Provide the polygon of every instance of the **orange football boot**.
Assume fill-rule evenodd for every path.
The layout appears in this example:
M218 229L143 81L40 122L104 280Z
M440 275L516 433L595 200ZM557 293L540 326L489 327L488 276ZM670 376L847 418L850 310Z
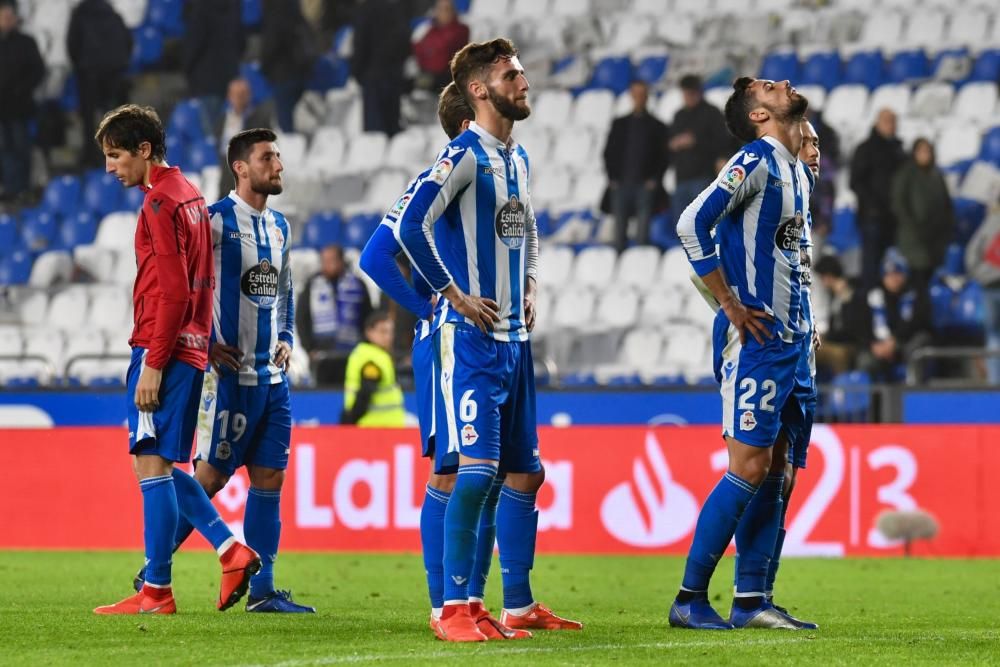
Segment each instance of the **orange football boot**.
M139 592L115 604L98 607L94 609L94 614L105 615L170 614L176 614L176 604L170 587L164 588L156 588L145 584Z
M445 605L441 618L437 620L436 636L444 641L457 642L477 642L486 641L487 637L479 630L470 612L470 608L468 604Z
M501 612L500 623L512 629L566 630L580 630L584 627L581 622L565 619L558 616L542 604L536 602L528 612L522 615L516 615L509 612L505 609Z
M526 630L510 628L504 625L491 614L481 602L470 602L470 613L475 621L478 628L489 640L504 640L527 639L532 637L532 633Z
M220 611L224 611L236 604L247 592L251 577L261 569L261 559L255 551L242 543L236 542L220 558L223 570L217 607Z

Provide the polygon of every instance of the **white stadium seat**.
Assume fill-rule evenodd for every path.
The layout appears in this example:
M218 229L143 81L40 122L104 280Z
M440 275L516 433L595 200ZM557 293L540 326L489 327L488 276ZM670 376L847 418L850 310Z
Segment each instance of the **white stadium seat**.
M137 267L134 253L123 251L118 254L114 267L113 282L121 285L130 286L134 284L137 273Z
M561 289L569 283L574 259L574 254L571 248L564 246L548 244L543 242L539 250L538 268L539 274L539 283L547 289Z
M588 127L603 133L607 131L613 119L613 113L615 101L614 95L610 90L592 89L581 93L576 100L573 112L573 125L581 127Z
M307 149L307 138L302 134L294 133L282 133L278 135L276 143L281 155L281 160L286 169L291 170L296 170L301 169L305 162L305 158Z
M374 170L382 165L388 141L386 134L379 132L365 132L361 134L353 136L349 143L342 170L350 172L361 172Z
M545 127L556 129L563 127L570 121L573 100L569 91L561 90L548 90L539 92L533 104L532 123L537 123Z
M944 82L928 82L919 86L914 93L910 103L910 115L926 118L934 118L944 116L950 111L955 95L954 85Z
M928 48L937 48L945 41L946 15L941 11L926 9L910 13L903 44L911 47Z
M567 329L578 329L587 325L593 321L595 300L593 291L588 289L575 287L559 293L554 310L550 328Z
M869 94L867 88L860 84L846 84L834 88L830 93L826 101L824 112L824 120L840 133L854 131L865 124L865 114L868 107L868 100Z
M589 210L595 210L599 208L600 204L607 182L605 172L601 171L587 171L580 174L574 183L571 199L578 208Z
M538 172L541 167L549 162L552 142L551 132L545 127L535 123L522 127L515 127L514 136L515 141L524 148L529 157L530 168L532 175Z
M607 246L592 246L584 249L577 254L574 264L572 276L572 285L591 286L600 288L610 283L613 275L617 257L616 251L612 248Z
M533 207L539 210L560 205L565 206L569 199L572 191L573 180L571 174L563 170L547 169L540 171L536 171L533 177L530 189Z
M859 41L860 45L866 47L893 47L901 42L903 26L903 15L894 11L873 12L863 24L862 30Z
M733 91L732 87L715 87L707 89L704 93L704 99L710 104L714 106L721 111L724 109L727 100Z
M17 305L17 312L19 321L24 325L28 326L41 325L45 320L48 311L49 301L49 297L47 293L42 291L32 291L23 297Z
M320 265L320 256L318 251L312 248L301 247L297 248L293 247L290 251L290 263L292 272L293 282L297 290L305 286L306 281L313 275L319 271Z
M981 133L977 127L965 125L953 125L945 129L940 135L936 144L936 155L938 163L943 166L947 166L959 161L973 159L980 153Z
M321 174L332 174L338 171L344 158L346 142L343 132L339 127L324 126L319 129L313 138L305 159L305 168L310 171L314 171Z
M485 18L504 19L509 18L509 7L508 0L472 0L468 13L468 19L473 22L477 19Z
M25 340L24 355L44 358L56 371L61 371L65 344L65 338L62 330L53 328L49 326L43 327L33 327L25 331Z
M374 174L368 183L365 197L365 201L372 209L381 213L387 211L406 189L408 181L407 173L396 169L384 169Z
M76 265L98 282L111 282L114 278L114 270L117 254L116 250L94 244L77 245L73 250L73 258ZM123 254L131 252L128 250L122 250Z
M816 85L804 85L800 86L796 86L797 91L809 101L809 110L822 111L825 105L827 95L826 91L822 86Z
M80 285L74 285L55 294L50 303L46 321L47 326L69 330L79 330L85 324L89 305L89 299L86 289Z
M991 163L979 160L973 163L963 179L958 193L960 197L980 202L988 208L1000 199L1000 169Z
M125 289L118 285L102 285L95 289L91 289L90 306L87 317L90 327L94 329L112 329L118 327L130 327L132 320L132 306L130 298Z
M510 15L508 18L513 18L517 20L541 20L548 16L551 4L550 0L511 0Z
M993 116L997 105L997 87L995 83L987 82L975 82L964 85L957 93L952 110L952 116L964 120L976 120L983 121Z
M948 34L944 43L953 46L968 45L974 48L986 45L990 43L989 31L991 24L996 26L989 13L984 7L976 7L960 6L954 7L948 29ZM944 0L950 4L950 0Z
M43 253L34 261L28 283L30 287L46 288L63 283L69 283L72 279L74 264L69 252L58 250L51 250Z
M603 325L621 329L629 328L637 323L639 311L639 294L633 289L616 286L602 293L598 299L595 311L595 322Z
M663 323L672 320L680 319L683 315L689 298L688 292L680 285L660 286L662 287L647 292L643 300L641 309L640 322L646 325L651 325Z
M95 240L95 245L118 250L134 251L134 244L135 230L137 223L137 215L133 212L113 212L105 216L100 222Z
M660 121L668 124L672 122L676 113L683 105L683 96L680 88L675 86L667 90L658 100L656 104L654 113Z
M2 325L0 328L0 357L13 356L20 356L24 347L24 343L20 326Z
M85 332L67 332L63 354L62 364L57 370L62 373L71 370L70 364L75 365L83 361L74 362L74 358L82 356L96 356L103 355L105 351L105 340L96 330Z
M597 158L596 153L600 148L598 144L600 140L595 132L587 128L575 127L565 127L558 133L552 153L552 164L561 165L577 170L581 170Z
M902 84L887 84L874 89L869 98L868 126L872 124L880 110L887 108L892 110L899 116L904 116L908 114L910 103L911 94L909 86Z
M388 145L385 161L387 166L411 169L419 165L430 164L432 157L431 153L440 147L428 148L427 143L427 135L421 128L409 128L394 135Z
M690 285L690 263L683 248L678 245L666 251L663 256L659 267L657 283L665 287L671 286Z
M613 282L617 285L634 287L644 291L656 289L655 278L661 259L661 253L658 248L651 246L635 246L626 249L618 258L615 277Z

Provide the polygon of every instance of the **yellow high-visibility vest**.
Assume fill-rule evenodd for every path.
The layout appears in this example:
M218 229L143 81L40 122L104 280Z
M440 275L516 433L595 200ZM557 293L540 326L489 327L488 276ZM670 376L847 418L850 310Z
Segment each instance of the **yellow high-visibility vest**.
M354 405L357 393L361 387L364 368L369 364L373 364L380 374L378 385L372 396L368 411L357 422L357 426L374 427L403 427L405 423L405 414L403 393L396 381L395 369L391 356L383 349L366 341L355 346L348 359L346 369L344 403L345 410L350 410Z

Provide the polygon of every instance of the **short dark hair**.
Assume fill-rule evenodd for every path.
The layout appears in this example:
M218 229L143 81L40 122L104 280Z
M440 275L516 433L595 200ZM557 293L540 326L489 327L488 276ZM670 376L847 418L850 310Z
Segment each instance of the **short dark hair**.
M255 144L263 142L273 142L277 140L277 135L273 130L266 128L253 128L239 132L230 139L227 149L227 163L233 175L235 181L239 179L232 164L236 161L247 161Z
M755 105L756 99L750 88L756 79L749 77L740 77L734 81L732 93L726 101L724 112L726 125L730 133L735 137L746 143L752 142L757 139L757 129L748 116Z
M364 321L364 331L368 331L384 321L390 321L393 319L387 310L376 310L369 314Z
M439 97L438 108L438 117L441 125L449 139L453 139L462 132L461 127L462 123L467 120L474 120L475 113L453 80L442 91Z
M693 74L687 74L682 77L679 82L679 87L683 90L694 90L702 93L704 86L703 81L700 76Z
M843 277L844 273L843 265L838 257L834 254L823 254L813 267L813 272L820 276L827 275L837 278Z
M492 65L502 60L508 59L518 56L518 51L510 40L503 38L497 38L486 42L471 42L460 49L451 59L450 66L452 77L462 95L466 97L469 80L480 79Z
M137 153L141 144L147 141L151 147L151 159L158 161L165 160L165 134L162 121L153 107L126 104L108 112L102 119L96 132L94 138L99 148L103 149L105 144L112 148L124 149L133 155Z

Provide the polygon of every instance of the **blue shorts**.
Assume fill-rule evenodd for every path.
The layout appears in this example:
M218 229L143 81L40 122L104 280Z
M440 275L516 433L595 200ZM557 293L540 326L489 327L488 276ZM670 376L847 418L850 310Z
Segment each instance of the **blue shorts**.
M786 404L782 414L782 426L785 430L789 442L788 459L795 468L806 468L807 450L810 442L818 395L811 362L813 351L811 335L802 341L802 346L795 373L795 382L790 399Z
M434 335L439 380L436 411L437 434L435 438L437 447L446 450L436 456L460 454L473 458L498 461L500 472L528 473L541 471L536 424L536 405L533 364L530 342L500 342L467 324L445 323Z
M747 332L745 345L741 345L738 333L720 308L716 316L713 333L714 367L716 379L720 382L723 408L722 422L724 435L746 444L761 447L768 447L774 444L782 425L782 415L795 383L795 370L801 350L801 341L785 342L779 335L782 329L778 322L770 325L773 336L761 345Z
M156 455L174 462L189 462L198 416L198 407L204 371L172 358L163 369L159 394L160 406L155 412L140 412L134 402L136 389L144 364L146 349L136 346L132 351L131 361L127 373L126 389L127 419L129 430L129 450L131 454Z
M458 452L449 452L446 447L436 451L435 444L436 425L435 408L438 401L437 391L438 383L435 367L435 354L434 337L432 335L422 338L415 338L411 354L415 383L417 403L418 419L422 445L422 456L434 459L434 473L439 474L454 474L458 467Z
M199 415L196 461L205 461L229 477L243 464L282 470L287 468L290 448L291 420L290 397L287 379L275 384L252 386L239 385L238 373L228 372L221 376L212 371L206 374Z

